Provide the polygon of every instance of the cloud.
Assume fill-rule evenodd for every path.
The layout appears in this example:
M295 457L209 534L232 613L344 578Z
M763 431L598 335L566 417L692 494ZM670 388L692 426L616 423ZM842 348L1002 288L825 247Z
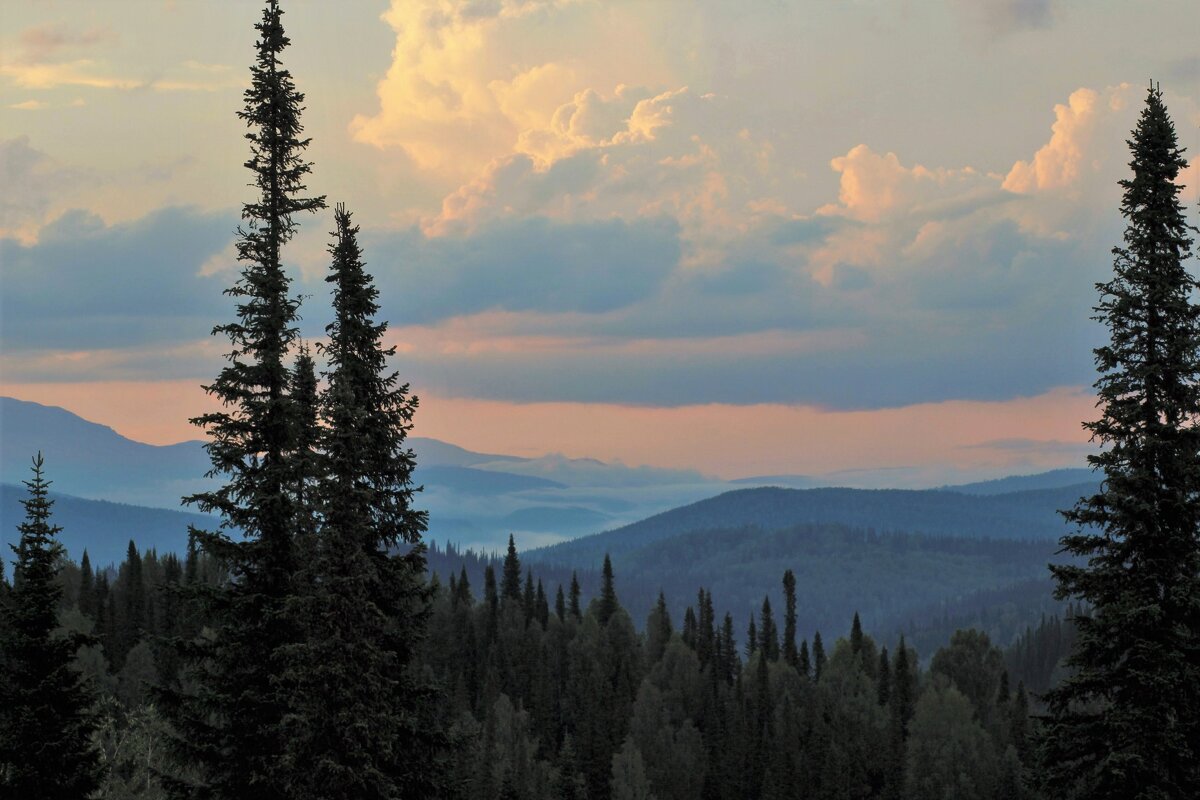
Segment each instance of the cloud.
M0 239L0 261L5 267L5 290L0 301L0 330L8 352L45 349L84 350L179 342L203 337L214 323L225 318L232 311L229 301L221 295L227 276L206 277L199 274L202 264L231 240L236 221L227 214L204 214L181 208L167 208L130 223L107 226L96 216L80 211L70 212L44 227L36 243L25 245L12 238Z
M956 0L960 10L974 19L988 34L998 37L1031 30L1042 30L1051 27L1056 15L1055 0Z
M446 175L460 181L468 180L493 161L519 152L536 158L541 166L585 146L595 146L603 137L603 131L626 119L638 97L617 92L615 97L605 95L597 89L663 76L664 70L653 62L662 58L638 28L659 11L563 0L534 0L481 3L458 0L395 0L381 18L397 33L392 64L376 88L380 106L375 113L356 115L349 127L355 140L383 149L400 149L420 169ZM544 35L552 23L555 36Z
M1092 144L1099 131L1113 128L1108 122L1127 107L1131 88L1127 83L1101 92L1087 88L1080 88L1071 94L1066 104L1055 104L1051 139L1038 150L1030 161L1017 161L1004 179L1003 189L1020 194L1079 186L1088 176L1099 172L1104 164Z
M33 243L51 205L52 198L63 191L77 186L82 177L80 172L61 165L44 152L32 146L29 137L24 135L0 141L0 184L6 188L0 199L0 237L14 238L26 243Z
M116 41L118 37L111 29L98 27L82 31L74 31L59 22L33 27L22 31L18 38L21 49L19 59L27 63L42 63L56 59L61 53L89 49L99 45Z
M675 268L680 256L677 224L666 218L627 222L617 219L566 224L539 217L493 223L467 236L430 238L415 230L369 237L365 246L393 320L399 323L427 322L490 310L601 313L618 309L654 294Z
M830 162L831 169L840 174L839 205L824 207L823 213L841 214L863 222L879 222L897 214L912 215L921 214L932 202L944 206L948 203L978 198L982 195L995 193L995 181L969 167L958 169L930 169L918 164L906 168L894 153L879 154L863 143Z

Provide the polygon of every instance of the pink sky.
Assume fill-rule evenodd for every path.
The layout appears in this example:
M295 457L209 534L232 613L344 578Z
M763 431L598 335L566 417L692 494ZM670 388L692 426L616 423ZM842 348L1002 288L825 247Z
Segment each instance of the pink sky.
M1080 390L1058 389L1036 397L1000 402L949 401L873 411L838 411L778 404L737 405L713 404L667 408L594 403L516 403L422 396L414 435L435 438L478 451L527 456L556 452L569 456L621 460L628 464L694 469L724 479L769 474L818 474L865 469L907 469L914 472L907 480L937 484L963 478L1020 473L1082 465L1087 438L1079 422L1094 415L1094 397ZM202 437L185 420L213 406L194 381L149 382L106 382L0 385L0 392L21 399L63 407L139 441L162 445Z

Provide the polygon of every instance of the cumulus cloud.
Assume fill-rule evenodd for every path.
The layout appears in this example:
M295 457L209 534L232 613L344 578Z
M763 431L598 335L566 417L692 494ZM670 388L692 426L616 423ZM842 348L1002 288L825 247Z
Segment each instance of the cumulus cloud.
M1091 175L1099 173L1107 161L1125 154L1116 152L1106 140L1103 148L1092 147L1098 133L1112 133L1116 127L1113 123L1119 120L1124 123L1129 115L1120 113L1129 105L1131 86L1126 84L1100 91L1082 87L1072 93L1065 104L1056 104L1054 109L1055 119L1049 141L1035 153L1031 161L1017 161L1004 179L1003 189L1020 194L1079 186Z

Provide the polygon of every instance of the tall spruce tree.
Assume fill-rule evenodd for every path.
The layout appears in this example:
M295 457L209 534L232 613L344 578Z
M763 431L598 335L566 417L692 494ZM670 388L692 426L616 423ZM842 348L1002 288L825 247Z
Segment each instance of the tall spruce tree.
M1186 164L1159 88L1152 85L1130 141L1132 178L1123 181L1124 246L1114 249L1114 278L1097 286L1101 295L1096 318L1108 327L1112 340L1095 351L1102 418L1084 425L1104 448L1088 462L1105 474L1101 489L1064 514L1079 529L1062 539L1063 549L1087 562L1051 566L1058 598L1077 598L1088 605L1074 617L1079 636L1068 663L1073 673L1047 695L1049 711L1043 762L1045 783L1051 796L1102 798L1175 798L1200 796L1200 310L1191 297L1200 286L1186 267L1192 244L1176 180Z
M799 653L796 640L797 612L796 599L796 582L793 570L787 569L783 577L783 583L785 603L784 626L782 649L783 658L786 663L794 668L799 667Z
M442 787L438 768L444 745L436 724L435 695L411 666L429 613L430 590L425 585L425 548L421 541L428 514L413 508L415 456L405 442L418 401L386 363L395 350L382 345L387 323L376 322L378 292L365 269L350 213L340 204L335 211L335 242L331 245L334 322L328 326L329 342L323 349L328 361L327 386L321 402L324 424L323 468L316 488L322 520L312 563L300 571L307 591L293 603L306 635L303 644L289 648L284 682L291 700L285 760L288 797L328 800L359 798L437 797Z
M76 800L90 796L99 786L101 772L98 753L90 740L97 724L90 711L95 699L72 663L76 650L87 641L86 637L57 635L58 611L63 592L59 577L64 552L56 537L61 528L50 523L53 501L48 498L49 483L43 476L43 460L40 452L33 462L33 480L25 482L29 498L22 500L26 520L18 526L21 540L12 548L16 555L13 586L0 611L4 617L0 641L5 677L0 683L0 796L25 800Z
M229 361L206 391L221 403L221 409L191 420L208 432L209 476L224 480L216 489L185 498L202 511L221 516L221 531L191 531L201 548L227 570L230 578L218 591L207 593L211 637L188 648L196 692L163 696L178 735L174 744L200 780L195 786L171 783L176 793L217 798L282 798L283 719L289 707L274 678L282 671L281 649L298 639L297 626L286 616L287 599L294 589L296 514L293 486L296 427L286 359L295 342L298 300L289 295L290 282L282 261L282 249L297 231L296 215L325 207L323 197L306 197L305 179L311 168L302 156L310 140L303 138L300 117L304 97L279 59L288 44L278 0L268 0L258 24L255 61L240 118L247 124L251 154L245 165L253 174L259 197L243 206L236 247L242 270L239 282L225 292L236 301L237 320L213 329L230 340Z

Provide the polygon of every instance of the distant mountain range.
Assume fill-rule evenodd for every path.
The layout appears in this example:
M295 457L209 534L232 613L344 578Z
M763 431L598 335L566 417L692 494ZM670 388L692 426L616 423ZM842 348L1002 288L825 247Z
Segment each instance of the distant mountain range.
M1009 629L1050 604L1044 571L1066 526L1057 512L1098 488L1096 476L1088 470L1064 470L926 490L819 488L820 478L779 475L725 482L687 471L640 467L553 455L531 458L474 452L434 439L414 438L422 505L432 514L429 538L492 553L501 549L510 532L515 533L525 562L549 578L578 570L593 582L605 553L612 554L624 603L638 617L648 609L659 589L667 591L677 613L700 585L711 588L719 606L747 616L767 592L778 605L778 580L784 568L793 568L800 580L803 624L845 628L847 617L860 610L871 629L911 627L949 610L1007 619ZM43 451L56 499L54 517L69 553L78 560L85 546L97 565L120 561L131 538L143 549L183 551L188 525L215 527L216 520L178 508L179 496L203 488L208 462L200 441L161 447L136 442L61 409L0 397L0 540L15 541L30 456ZM437 560L440 568L455 569L448 553ZM467 566L482 571L477 558Z
M820 478L780 475L722 481L692 471L637 467L551 454L536 458L474 452L433 438L411 438L418 462L417 481L425 486L419 502L430 511L430 538L485 550L500 548L511 531L524 550L574 539L538 557L595 558L605 548L620 549L687 530L750 525L771 528L789 524L828 522L890 530L1016 538L1054 538L1060 524L1053 510L1069 505L1094 476L1088 470L1064 470L945 488L941 491L818 489ZM54 491L77 498L181 512L180 497L207 487L208 459L199 440L160 447L130 440L108 427L87 421L65 409L0 397L0 483L16 486L29 475L29 458L41 450ZM9 503L0 522L8 531L15 524ZM114 517L113 507L94 508L94 519ZM802 490L762 488L771 486L806 487ZM582 540L577 536L608 531Z

